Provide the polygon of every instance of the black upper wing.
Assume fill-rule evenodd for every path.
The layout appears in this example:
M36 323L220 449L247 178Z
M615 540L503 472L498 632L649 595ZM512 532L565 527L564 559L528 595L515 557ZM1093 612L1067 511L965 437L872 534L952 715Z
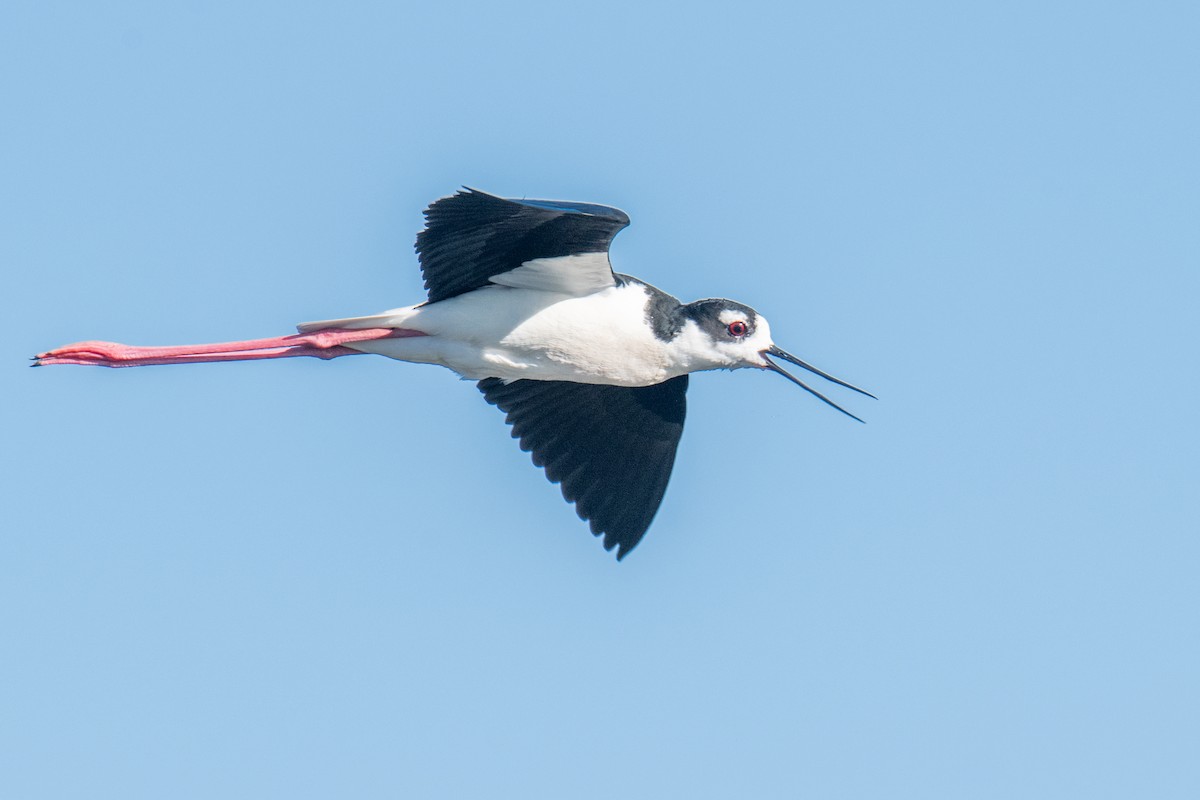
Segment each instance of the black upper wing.
M494 377L478 383L487 401L503 410L522 449L531 452L534 464L544 468L549 481L560 483L564 498L574 504L581 519L589 520L592 533L603 536L605 549L617 548L619 561L642 539L660 505L670 477L685 418L687 374L653 386L634 388L555 381L518 380L507 384Z
M472 189L465 189L452 196L436 201L425 210L426 226L417 236L416 247L430 302L440 301L485 286L492 277L512 270L532 260L590 253L606 253L615 235L630 223L628 216L618 209L592 204L553 201L505 199Z

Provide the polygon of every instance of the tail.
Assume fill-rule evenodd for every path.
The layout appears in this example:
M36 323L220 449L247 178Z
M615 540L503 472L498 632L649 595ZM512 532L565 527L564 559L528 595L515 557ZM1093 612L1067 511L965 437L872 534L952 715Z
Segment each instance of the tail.
M310 333L324 329L333 328L348 330L356 330L380 328L402 328L404 322L411 314L417 306L394 309L374 315L326 320L307 322L296 325L298 333Z

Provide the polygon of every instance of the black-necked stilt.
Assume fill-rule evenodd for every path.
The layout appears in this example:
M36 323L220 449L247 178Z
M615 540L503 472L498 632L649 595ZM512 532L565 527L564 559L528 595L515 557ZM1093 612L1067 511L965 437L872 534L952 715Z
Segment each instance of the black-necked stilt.
M82 342L39 354L34 365L77 364L117 367L307 356L326 358L370 352L403 361L441 365L475 381L487 401L505 411L514 436L594 531L622 559L641 539L659 507L670 476L685 417L688 375L695 371L752 367L777 372L848 416L855 417L770 360L772 355L862 394L869 394L808 364L774 345L767 321L749 307L723 298L684 303L639 279L612 272L608 252L611 241L630 222L627 214L614 208L586 203L506 199L469 189L432 203L415 244L429 297L424 303L372 315L301 324L295 336L179 347L133 347L107 342Z

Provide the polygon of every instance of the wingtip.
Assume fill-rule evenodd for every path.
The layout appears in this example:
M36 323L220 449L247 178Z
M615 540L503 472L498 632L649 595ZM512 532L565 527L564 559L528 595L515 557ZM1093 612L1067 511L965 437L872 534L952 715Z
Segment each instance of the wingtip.
M466 195L480 195L491 198L502 199L499 196L487 191L469 185L463 184L457 194L461 196Z
M593 536L602 537L602 545L606 552L612 553L615 549L616 555L615 557L617 562L622 561L628 553L632 550L632 546L627 546L625 542L621 542L605 531L597 531L593 530ZM594 520L588 520L593 523L594 528Z
M641 537L639 537L631 543L627 541L615 541L611 544L605 543L605 549L611 552L615 547L616 553L616 562L622 562L640 543Z

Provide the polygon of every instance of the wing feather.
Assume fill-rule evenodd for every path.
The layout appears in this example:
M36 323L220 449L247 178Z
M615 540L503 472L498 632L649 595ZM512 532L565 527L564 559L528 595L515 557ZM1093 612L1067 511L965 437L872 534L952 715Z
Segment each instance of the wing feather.
M426 226L417 236L416 247L430 302L436 302L495 283L526 288L543 288L583 295L615 283L607 255L613 237L630 222L628 216L618 209L592 204L558 201L505 199L473 189L466 189L435 202L425 210Z
M575 504L579 517L589 521L593 534L602 536L605 550L616 548L620 560L642 539L664 497L686 417L687 374L656 385L636 388L555 381L520 380L509 383L491 377L478 384L486 400L506 413L513 435L552 482L560 483L564 499Z

